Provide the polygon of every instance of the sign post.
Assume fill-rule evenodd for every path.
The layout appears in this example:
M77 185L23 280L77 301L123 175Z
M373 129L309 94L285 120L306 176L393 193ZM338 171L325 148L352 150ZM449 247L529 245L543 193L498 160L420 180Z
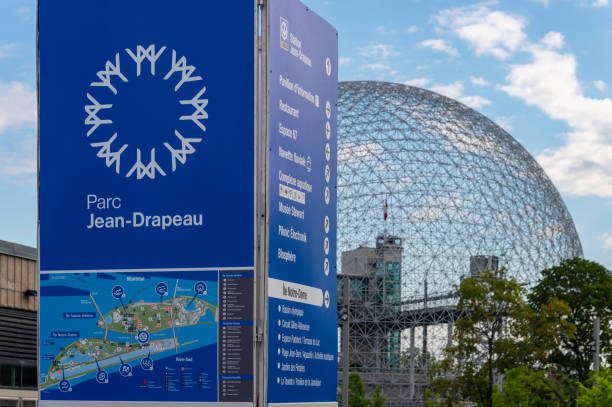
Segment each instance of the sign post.
M254 405L254 188L256 12L255 1L236 7L233 3L184 0L175 2L149 1L59 2L40 0L39 5L39 225L40 292L39 363L40 406L167 406Z
M260 0L249 2L110 0L102 2L59 2L39 0L38 16L39 156L39 391L41 407L161 406L242 407L292 404L335 406L337 377L336 207L336 120L338 51L336 30L297 0Z
M337 157L336 124L338 34L333 27L297 0L269 0L268 5L268 94L269 130L268 185L269 194L268 265L268 310L267 401L270 406L292 403L336 406L338 347L337 323L336 260L336 161Z

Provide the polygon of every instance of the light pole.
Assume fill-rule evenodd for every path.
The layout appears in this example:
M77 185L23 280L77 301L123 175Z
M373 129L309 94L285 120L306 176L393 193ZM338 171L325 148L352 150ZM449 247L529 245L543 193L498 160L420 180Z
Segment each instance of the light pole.
M348 387L349 365L349 319L350 289L349 291L350 280L348 276L344 274L343 281L343 307L341 317L342 321L342 341L341 345L342 359L342 407L348 407Z

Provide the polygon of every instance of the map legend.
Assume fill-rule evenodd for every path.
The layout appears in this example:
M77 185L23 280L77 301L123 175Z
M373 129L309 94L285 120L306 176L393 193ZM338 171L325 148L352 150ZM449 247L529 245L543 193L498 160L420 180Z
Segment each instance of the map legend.
M220 301L219 310L220 314L219 325L218 351L219 369L219 401L236 402L252 401L253 387L253 307L254 301L253 278L253 271L231 271L221 272L219 276L219 297Z

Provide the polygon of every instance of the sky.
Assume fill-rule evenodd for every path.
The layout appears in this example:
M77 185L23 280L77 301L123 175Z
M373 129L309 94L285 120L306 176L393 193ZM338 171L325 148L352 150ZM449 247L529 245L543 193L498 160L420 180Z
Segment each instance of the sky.
M426 88L458 100L489 117L515 137L540 164L559 190L575 222L586 257L612 269L612 51L612 0L515 0L478 2L454 0L304 0L306 4L339 30L340 80L383 80ZM35 24L36 2L32 0L0 0L0 239L35 246L37 207L36 180Z

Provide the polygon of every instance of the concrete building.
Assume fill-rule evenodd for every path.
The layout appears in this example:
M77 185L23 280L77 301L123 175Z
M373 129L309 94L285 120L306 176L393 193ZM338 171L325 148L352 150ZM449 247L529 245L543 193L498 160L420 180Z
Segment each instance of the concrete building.
M37 249L0 240L0 407L34 407L38 398L37 385L37 310L38 306L37 277Z
M400 376L405 376L401 358L401 334L402 326L397 322L401 312L402 292L402 242L400 237L386 235L377 236L375 247L362 246L342 253L342 274L338 274L338 302L341 313L344 306L350 308L348 322L350 328L343 330L342 336L348 334L349 364L350 371L359 372L369 395L379 383L385 385L386 395L392 403L395 398L407 397L408 385L403 390ZM349 282L349 298L344 298L344 285ZM339 383L343 382L342 371L339 371Z

